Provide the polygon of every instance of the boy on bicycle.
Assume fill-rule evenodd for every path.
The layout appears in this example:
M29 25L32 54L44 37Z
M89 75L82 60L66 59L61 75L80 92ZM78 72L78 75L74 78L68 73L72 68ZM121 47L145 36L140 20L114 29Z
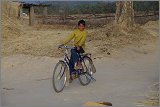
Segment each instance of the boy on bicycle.
M79 53L84 53L85 44L87 35L88 35L88 33L85 29L85 22L84 20L80 20L78 23L78 28L73 31L64 41L62 45L59 46L61 46L65 45L73 39L74 39L73 46L74 44L74 48L72 49L71 50L71 55L69 67L70 69L70 73L72 76L72 72L75 68L76 70L78 69L82 69L82 67L81 63L79 59ZM71 79L74 79L74 77L72 78L71 76Z

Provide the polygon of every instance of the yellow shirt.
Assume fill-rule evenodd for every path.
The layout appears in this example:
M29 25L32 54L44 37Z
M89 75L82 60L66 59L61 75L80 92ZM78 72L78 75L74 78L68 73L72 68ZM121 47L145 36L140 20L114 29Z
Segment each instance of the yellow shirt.
M88 32L85 30L81 31L78 29L74 30L64 41L63 44L65 45L73 39L74 39L74 41L73 45L78 46L82 46L84 48L85 47L85 43Z

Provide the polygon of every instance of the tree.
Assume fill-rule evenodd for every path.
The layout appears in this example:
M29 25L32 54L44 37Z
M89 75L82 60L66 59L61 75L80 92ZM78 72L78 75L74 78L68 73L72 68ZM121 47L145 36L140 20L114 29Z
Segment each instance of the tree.
M133 1L117 1L116 4L116 11L115 20L115 24L120 26L122 29L127 31L132 29L133 28L135 24L134 23L134 14L133 5Z

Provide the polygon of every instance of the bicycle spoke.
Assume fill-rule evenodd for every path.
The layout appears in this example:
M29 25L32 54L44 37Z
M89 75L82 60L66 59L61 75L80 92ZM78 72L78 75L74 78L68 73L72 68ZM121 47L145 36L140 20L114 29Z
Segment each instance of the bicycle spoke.
M60 75L62 70L62 65L59 73L57 76L57 80L58 79L62 78L58 76Z

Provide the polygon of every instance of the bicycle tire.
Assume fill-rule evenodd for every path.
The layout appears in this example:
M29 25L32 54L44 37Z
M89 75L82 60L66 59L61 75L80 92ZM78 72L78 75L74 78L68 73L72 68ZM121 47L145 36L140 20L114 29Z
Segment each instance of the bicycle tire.
M66 73L67 66L66 63L63 61L59 61L56 65L53 72L52 83L54 90L58 93L62 91L64 89L66 81L66 75L65 77ZM63 82L62 86L59 90L58 87L57 88L55 80L56 78L57 69L61 64L63 68L64 67L62 71L57 71L59 72L57 77L57 79L59 75L60 77L58 78L62 79L63 76L65 76ZM60 74L61 74L61 75L60 76Z
M87 56L85 56L89 58L87 59L89 59L92 66L92 72L95 73L96 73L96 68L91 58Z
M93 63L92 61L92 72L95 73L96 73L96 68L94 64Z

